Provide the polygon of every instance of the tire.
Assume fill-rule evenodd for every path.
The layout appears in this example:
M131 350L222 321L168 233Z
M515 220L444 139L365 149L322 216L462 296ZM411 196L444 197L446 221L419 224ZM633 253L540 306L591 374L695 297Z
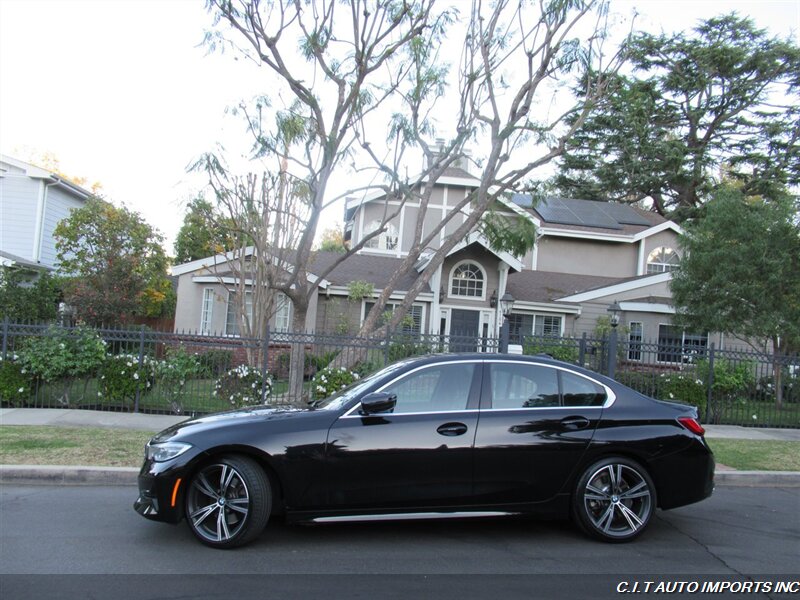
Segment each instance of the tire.
M192 532L202 543L215 548L226 549L237 547L251 542L263 532L271 511L272 495L268 478L263 469L252 459L239 455L218 457L200 468L193 476L186 492L185 513L188 524Z
M644 468L634 461L621 457L609 457L594 463L585 470L579 479L572 500L573 519L584 532L591 537L607 542L618 543L631 541L641 535L647 527L655 510L656 504L656 492L652 479Z

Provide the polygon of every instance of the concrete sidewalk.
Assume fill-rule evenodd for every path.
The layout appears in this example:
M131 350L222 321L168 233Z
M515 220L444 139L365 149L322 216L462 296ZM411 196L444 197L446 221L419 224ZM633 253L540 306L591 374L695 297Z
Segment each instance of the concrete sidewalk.
M6 408L0 410L0 425L31 425L65 427L96 427L151 431L156 432L191 417L184 415L159 415L86 410ZM30 484L35 483L81 485L135 485L138 468L76 466L0 465L0 483ZM716 485L763 486L800 487L800 472L738 471L718 468L715 477ZM800 429L754 428L723 425L705 425L706 437L710 439L717 438L759 440L800 441Z

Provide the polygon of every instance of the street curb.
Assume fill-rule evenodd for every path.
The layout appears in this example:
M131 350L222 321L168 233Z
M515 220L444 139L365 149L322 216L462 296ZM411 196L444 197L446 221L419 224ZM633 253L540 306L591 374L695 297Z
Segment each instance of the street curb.
M137 484L138 468L122 467L55 466L23 465L0 465L0 484L35 485L97 485L132 486Z
M52 466L26 465L0 465L0 484L35 485L102 485L131 486L136 485L139 469L127 467ZM718 486L759 487L800 487L800 471L747 471L719 470L715 472L714 483Z
M714 478L715 485L724 486L759 487L800 487L800 472L794 471L729 471L716 471Z

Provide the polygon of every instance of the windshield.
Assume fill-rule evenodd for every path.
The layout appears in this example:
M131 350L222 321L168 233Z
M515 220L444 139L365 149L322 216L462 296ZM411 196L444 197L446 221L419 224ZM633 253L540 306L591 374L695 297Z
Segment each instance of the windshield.
M362 380L357 381L333 395L323 399L317 400L312 403L312 407L316 409L327 410L337 410L343 407L373 384L378 379L404 366L407 361L401 361L387 366Z

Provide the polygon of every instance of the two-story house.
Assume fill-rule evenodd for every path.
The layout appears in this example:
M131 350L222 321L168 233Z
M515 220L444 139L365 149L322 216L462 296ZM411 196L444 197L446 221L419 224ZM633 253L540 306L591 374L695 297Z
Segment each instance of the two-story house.
M691 335L671 325L674 313L669 286L671 271L680 264L680 226L656 214L627 205L550 197L534 205L528 196L517 195L501 200L495 212L508 218L527 219L535 225L537 233L532 249L523 257L495 250L479 232L474 232L455 246L432 277L428 289L417 297L410 313L414 332L478 337L498 335L503 320L498 299L508 292L515 300L510 320L512 334L563 335L592 334L612 303L617 302L621 309L621 324L634 340L657 340L663 343L706 346L709 335ZM377 194L366 199L348 200L345 207L345 239L355 243L379 227L388 202L397 214L383 233L371 239L362 250L332 271L320 285L306 324L307 332L356 332L380 292L407 254L414 235L419 205L411 200L401 204ZM236 321L228 291L218 273L225 268L223 255L173 267L173 274L178 276L178 307L175 329L236 334ZM424 224L426 234L480 183L462 168L450 168L434 185ZM349 283L362 280L373 285L374 295L355 303L349 296ZM284 330L290 325L291 306L281 300L272 326ZM309 270L321 272L338 255L319 251ZM407 273L391 297L394 304L400 301L418 273ZM441 233L436 248L467 216L457 216ZM427 264L424 258L414 267L420 272Z
M57 174L4 155L0 155L0 266L21 268L32 272L56 269L56 251L53 233L58 222L69 215L73 209L82 207L92 193Z

